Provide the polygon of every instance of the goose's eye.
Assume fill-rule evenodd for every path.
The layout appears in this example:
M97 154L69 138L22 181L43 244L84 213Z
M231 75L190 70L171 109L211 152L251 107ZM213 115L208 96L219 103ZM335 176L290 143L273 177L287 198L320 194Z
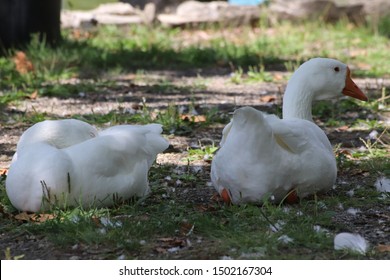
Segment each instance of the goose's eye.
M340 71L339 67L335 67L334 70L335 72L339 72Z

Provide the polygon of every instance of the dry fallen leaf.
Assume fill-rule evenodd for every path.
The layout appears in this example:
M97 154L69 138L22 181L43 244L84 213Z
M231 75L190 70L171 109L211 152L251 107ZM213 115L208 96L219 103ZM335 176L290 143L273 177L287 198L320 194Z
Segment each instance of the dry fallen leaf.
M15 219L21 221L30 221L30 215L25 212L22 212L14 216Z
M196 208L198 211L203 212L209 212L216 211L217 209L214 205L210 204L206 205L197 205ZM219 197L219 194L218 195ZM221 198L220 199L221 201Z
M276 95L264 95L266 96L261 96L260 99L261 102L268 103L274 102L277 98Z
M46 221L51 220L55 218L55 215L51 214L31 214L30 217L31 215L31 220L38 223L42 223Z
M279 73L275 73L273 76L273 78L275 81L279 81L284 80L284 76L283 75Z
M193 115L187 114L183 114L180 116L182 120L187 121L191 121L196 123L199 122L206 122L206 116L202 115Z
M33 100L37 98L38 96L38 91L36 90L28 96L28 98Z
M194 228L194 224L192 224L187 222L183 222L181 225L180 232L182 235L186 235L187 236L191 234L193 232Z
M168 237L166 238L159 238L158 241L165 243L165 246L172 247L178 247L178 246L182 247L186 245L186 241L183 239L175 237Z
M155 248L155 252L156 251L159 253L166 253L170 248L179 247L185 247L187 243L186 244L186 239L174 237L164 237L157 240L161 242L158 247Z
M14 57L13 56L13 60L15 64L16 70L21 74L26 74L26 73L34 71L34 67L32 63L27 57L25 53L21 51L17 51Z
M379 244L376 248L378 252L390 252L390 245L383 244Z
M4 168L0 168L0 176L2 176L7 175L8 171L8 169Z
M371 173L367 171L362 169L356 168L357 169L352 169L350 172L351 175L354 176L361 176L368 177L370 174Z
M77 40L78 39L87 39L93 37L91 33L87 31L84 31L80 29L74 29L72 32L72 34L73 38Z
M345 125L343 126L339 126L341 127L336 128L336 131L340 132L343 131L347 131L349 128L349 126Z
M51 220L55 218L56 217L52 214L38 214L32 213L34 214L27 214L26 212L22 212L14 216L15 219L21 221L29 221L38 223L42 223L48 220Z
M162 242L170 242L176 239L172 237L164 237L162 238L157 239Z
M158 114L156 112L152 111L151 113L150 111L150 116L151 120L155 120L158 116Z
M338 156L338 157L342 155L350 159L354 158L353 157L352 154L349 150L343 149L341 149L336 152L336 156Z
M102 224L99 217L95 216L92 216L91 218L92 222L94 222L96 226L101 226Z
M155 252L160 253L166 253L167 249L160 247L158 247L154 249L157 251Z

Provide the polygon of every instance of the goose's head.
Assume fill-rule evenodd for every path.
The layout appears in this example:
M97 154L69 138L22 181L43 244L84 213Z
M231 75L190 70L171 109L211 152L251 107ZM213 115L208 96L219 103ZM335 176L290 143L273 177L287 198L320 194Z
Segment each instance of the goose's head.
M364 101L369 100L351 78L351 71L347 65L337 60L328 58L313 58L302 64L294 73L288 83L284 98L283 113L283 117L296 117L311 120L311 106L313 100L320 100L337 98L346 95Z
M302 64L294 74L294 76L299 76L299 80L305 79L308 89L313 93L313 100L320 100L340 97L341 94L353 97L365 101L369 100L353 81L351 78L351 73L348 66L338 60L326 58L314 58Z

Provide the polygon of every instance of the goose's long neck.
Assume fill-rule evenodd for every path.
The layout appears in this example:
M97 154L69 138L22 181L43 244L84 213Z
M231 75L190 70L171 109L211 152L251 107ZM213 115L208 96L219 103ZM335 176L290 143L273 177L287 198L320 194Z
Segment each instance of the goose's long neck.
M299 77L293 76L290 80L288 84L284 95L283 102L283 119L294 118L298 118L313 121L312 116L312 105L313 95L305 82Z

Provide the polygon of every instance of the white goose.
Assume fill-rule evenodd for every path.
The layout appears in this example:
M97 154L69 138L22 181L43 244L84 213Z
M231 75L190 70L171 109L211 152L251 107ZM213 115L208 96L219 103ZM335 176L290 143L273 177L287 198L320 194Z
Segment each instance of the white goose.
M249 107L240 108L235 111L231 122L224 128L220 148L213 160L211 170L211 177L213 185L226 202L241 203L252 202L259 203L268 198L275 202L279 202L286 198L292 201L320 191L329 190L335 183L337 172L336 162L331 145L326 135L312 120L312 101L338 97L342 94L366 101L367 97L363 93L351 79L349 68L344 64L336 60L324 58L314 58L301 65L292 76L287 86L283 100L283 120L274 115L268 115Z
M12 204L19 210L34 212L47 209L54 204L60 207L81 205L86 208L112 205L118 199L127 199L133 196L142 196L147 194L149 190L147 175L150 168L157 155L168 147L168 142L161 135L162 130L161 125L151 124L142 126L130 125L123 125L115 126L99 132L93 126L78 120L72 119L68 120L49 120L35 124L24 132L20 139L6 179L6 192Z

